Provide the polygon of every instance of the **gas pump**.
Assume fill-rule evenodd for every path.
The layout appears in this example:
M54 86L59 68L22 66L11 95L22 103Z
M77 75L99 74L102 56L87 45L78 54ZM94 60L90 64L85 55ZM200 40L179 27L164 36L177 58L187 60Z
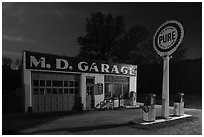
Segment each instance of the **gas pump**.
M176 116L182 116L184 113L184 93L176 93L174 97L174 103L173 114Z
M149 94L151 93L145 95L144 106L139 106L142 108L143 112L143 120L146 121L150 122L151 121L155 121L156 111L155 104L156 106L156 95L154 94Z
M131 106L135 106L136 104L136 93L133 91L131 91L130 94L130 104Z

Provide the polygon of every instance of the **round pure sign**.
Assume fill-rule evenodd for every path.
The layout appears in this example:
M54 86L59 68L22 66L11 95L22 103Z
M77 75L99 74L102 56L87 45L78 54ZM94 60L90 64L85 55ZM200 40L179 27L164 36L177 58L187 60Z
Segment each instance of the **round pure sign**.
M182 24L177 21L167 21L159 27L154 36L153 43L154 48L159 55L162 56L168 56L175 52L178 47L182 41L184 36L184 30Z

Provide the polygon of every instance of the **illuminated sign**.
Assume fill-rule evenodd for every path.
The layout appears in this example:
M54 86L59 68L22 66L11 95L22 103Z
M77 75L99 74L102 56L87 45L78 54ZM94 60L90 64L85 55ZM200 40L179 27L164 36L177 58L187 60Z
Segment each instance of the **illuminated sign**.
M93 73L108 74L127 75L132 76L136 76L137 67L136 65L116 64L110 64L106 62L97 61L89 60L84 60L77 58L62 56L46 54L31 52L25 51L25 63L26 69L42 70L61 71L74 72Z
M154 48L159 55L162 56L168 56L175 52L178 47L182 41L184 36L184 29L182 25L182 24L177 21L167 21L159 27L154 36L153 42Z

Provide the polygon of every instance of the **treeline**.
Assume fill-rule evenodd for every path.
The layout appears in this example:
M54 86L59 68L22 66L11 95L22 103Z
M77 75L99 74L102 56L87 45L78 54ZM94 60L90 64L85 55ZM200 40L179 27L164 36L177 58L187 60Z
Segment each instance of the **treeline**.
M11 92L17 89L17 88L21 88L22 84L22 63L20 58L19 58L15 60L10 59L12 58L6 57L3 56L2 59L2 88L3 94L8 94L13 93Z
M169 81L170 91L169 91L171 96L172 95L176 92L182 92L186 95L198 95L198 96L202 95L202 60L200 57L199 59L189 60L185 60L178 62L171 62L170 60L170 71L169 73L170 77ZM137 85L138 97L142 96L146 93L154 93L160 98L162 94L162 89L163 69L163 64L150 64L148 65L140 65L138 66Z
M8 70L1 70L3 71L2 78L2 85L3 93L6 92L8 92L12 90L16 90L16 88L21 88L22 84L22 76L21 69L17 70L14 70L10 69Z

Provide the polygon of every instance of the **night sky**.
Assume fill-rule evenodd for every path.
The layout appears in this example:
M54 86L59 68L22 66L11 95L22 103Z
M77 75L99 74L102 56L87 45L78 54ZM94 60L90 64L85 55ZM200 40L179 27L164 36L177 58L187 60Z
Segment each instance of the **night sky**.
M101 12L105 14L111 13L114 16L120 15L124 16L125 20L126 30L127 30L134 25L141 25L147 28L152 38L158 27L167 20L177 20L183 24L185 31L184 38L182 44L189 49L186 53L186 58L190 59L199 58L202 56L202 3L166 3L160 3L156 2L152 3L147 2L145 3L132 2L134 3L118 2L107 3L103 2L98 2L92 3L88 2L84 3L80 2L74 3L67 2L67 3L16 3L2 3L2 52L3 56L7 56L12 58L16 58L21 56L23 50L24 50L70 56L74 56L78 54L79 50L79 46L76 39L81 35L85 35L86 33L85 27L86 17L90 17L91 13L96 12Z

